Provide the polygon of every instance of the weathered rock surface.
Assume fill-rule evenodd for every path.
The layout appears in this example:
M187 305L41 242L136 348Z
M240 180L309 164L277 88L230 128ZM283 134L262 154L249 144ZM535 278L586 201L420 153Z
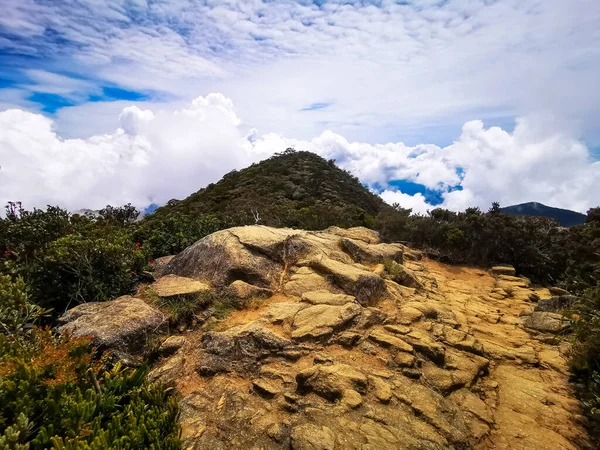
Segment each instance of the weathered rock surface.
M167 319L164 314L148 305L142 300L129 296L123 296L112 301L87 303L79 305L67 311L59 320L63 325L59 328L61 332L69 332L71 336L78 337L90 336L94 345L101 349L109 350L122 360L128 363L137 363L149 340L168 331Z
M242 300L246 300L254 298L263 298L270 297L273 293L270 289L264 288L257 286L252 285L241 280L236 280L229 285L226 290L226 294L235 298Z
M541 311L535 311L525 319L524 323L527 328L543 332L558 333L567 329L570 325L568 319L561 314Z
M179 295L199 294L210 291L210 287L208 284L200 282L196 280L184 277L180 277L175 275L167 275L159 279L151 285L151 289L160 297L166 298Z
M580 299L576 296L570 295L561 295L557 297L552 297L548 299L543 299L538 301L535 309L536 311L555 312L570 308Z
M501 266L495 266L490 269L490 273L494 276L505 275L511 276L515 276L516 275L516 271L514 267L512 266L507 265L503 265Z
M545 305L551 294L505 268L491 271L448 266L417 257L407 257L409 250L401 245L386 246L372 230L331 228L319 233L256 226L229 229L209 236L173 258L165 271L225 289L232 285L268 289L273 295L247 308L234 311L225 320L210 320L175 342L151 371L151 379L161 380L176 390L182 410L180 419L185 449L281 449L388 450L494 449L571 450L586 448L587 440L569 383L564 353L569 345L555 346L557 332L567 332L562 315L536 309L535 303ZM393 259L401 271L415 281L384 279ZM401 286L398 281L415 287Z

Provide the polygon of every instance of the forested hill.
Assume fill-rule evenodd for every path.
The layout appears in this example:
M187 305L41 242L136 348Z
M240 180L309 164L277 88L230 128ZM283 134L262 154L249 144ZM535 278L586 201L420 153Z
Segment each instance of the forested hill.
M183 200L171 200L164 206L159 208L148 219L179 215L213 214L233 224L247 224L256 222L274 226L291 226L308 229L321 229L334 223L341 226L373 225L374 218L382 209L389 208L382 199L365 188L356 177L336 166L333 160L328 161L312 152L288 150L244 169L226 174L221 180L202 189Z
M545 205L537 202L530 202L501 208L501 212L505 214L548 217L554 219L563 227L568 227L585 223L587 216L583 214L573 211L559 208L551 207Z

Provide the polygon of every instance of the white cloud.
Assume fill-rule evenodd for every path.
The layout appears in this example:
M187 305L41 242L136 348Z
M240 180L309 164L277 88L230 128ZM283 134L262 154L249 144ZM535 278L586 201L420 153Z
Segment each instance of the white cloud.
M107 204L119 204L130 202L143 207L153 202L164 203L170 198L187 196L209 182L216 181L225 173L235 167L241 168L249 163L244 137L237 128L238 120L232 110L228 109L229 101L219 94L213 94L204 98L198 98L184 109L172 112L143 110L136 106L126 107L119 116L121 127L110 134L92 136L86 139L61 139L53 130L53 122L44 116L16 109L0 112L0 201L21 200L28 207L58 204L72 209L87 208L97 209Z
M94 135L83 139L64 139L55 134L53 121L41 115L17 109L0 112L0 201L21 200L28 207L58 204L72 209L89 208L96 209L108 204L133 203L142 208L153 202L162 203L171 198L183 198L235 168L239 169L289 147L315 152L326 158L335 158L340 166L352 172L368 185L378 185L385 189L381 196L389 203L397 202L420 213L432 208L423 195L396 191L387 183L399 179L411 181L444 192L444 206L458 211L472 205L487 209L494 200L506 205L531 201L583 211L600 203L600 163L591 160L587 147L579 141L555 129L554 123L538 115L519 120L513 133L497 127L485 128L481 121L466 122L457 140L446 148L426 143L410 147L402 143L372 144L351 141L329 130L310 140L297 140L274 133L258 135L254 129L248 136L245 127L235 111L232 101L220 94L209 94L171 111L163 108L144 109L140 104L124 107L118 116L119 128L107 134ZM462 190L446 191L460 183Z
M367 2L327 1L321 7L307 1L228 0L223 2L182 0L159 2L116 0L38 2L31 0L4 0L0 28L20 38L0 42L0 48L37 54L56 71L61 69L94 79L99 84L115 84L133 90L153 90L177 100L186 99L198 93L225 92L235 103L241 116L263 133L277 132L305 140L330 129L352 140L375 143L400 140L429 133L427 141L439 142L472 118L511 122L514 117L543 112L554 114L577 137L595 133L600 115L600 90L596 89L600 71L600 11L595 0L450 0L443 2L399 2L383 0L376 6ZM317 102L331 102L330 108L308 112L300 109Z

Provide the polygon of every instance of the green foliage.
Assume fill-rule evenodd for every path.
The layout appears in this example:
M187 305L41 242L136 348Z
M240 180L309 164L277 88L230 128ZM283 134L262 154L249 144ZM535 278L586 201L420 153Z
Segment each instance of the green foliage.
M23 208L20 202L9 202L6 208L6 217L0 220L0 258L15 260L25 264L35 258L37 252L53 241L73 231L69 216L67 211L57 207L48 206L47 210L34 209L33 211L28 211Z
M121 207L115 207L108 205L99 211L99 216L107 223L123 227L134 223L138 217L140 213L135 207L129 203Z
M212 215L177 215L165 217L161 216L150 216L139 224L133 232L133 236L136 242L141 242L148 254L154 257L176 254L180 252L198 240L210 234L226 227L218 218Z
M55 308L59 314L73 305L85 302L107 300L132 291L136 280L135 274L143 270L146 263L146 258L142 251L124 234L110 232L101 237L91 236L87 237L77 234L68 235L50 243L42 254L26 268L25 275L30 285L33 299L42 306Z
M97 450L110 448L121 449L134 449L145 448L174 450L180 448L179 431L177 424L178 408L174 399L167 396L167 391L159 385L145 381L146 369L123 369L119 364L111 365L108 358L95 362L89 340L85 338L73 339L66 335L56 336L50 330L30 327L45 311L29 302L21 279L13 282L7 275L0 278L0 405L0 450L59 449Z
M5 335L13 339L24 332L26 326L31 324L47 312L42 308L28 301L28 297L25 290L25 285L22 279L20 278L13 282L10 276L0 276L0 332ZM2 351L0 349L0 356Z
M132 220L138 214L130 204L122 208L106 207L101 218L90 215L72 215L57 207L48 207L46 211L37 209L30 211L24 210L20 203L8 203L6 219L0 220L0 271L13 277L22 277L29 289L32 301L44 307L52 308L59 314L69 307L82 302L104 300L131 292L139 274L147 264L148 256L132 236Z
M537 217L501 215L496 204L486 215L477 208L470 208L460 213L438 208L431 211L426 215L409 215L409 211L401 208L380 213L376 223L384 239L390 241L405 241L418 248L425 249L431 255L443 261L456 264L471 264L487 266L497 263L506 263L514 265L518 272L543 282L556 282L563 274L566 268L564 252L569 250L569 242L570 230L562 230L550 219Z
M181 217L209 215L217 217L222 228L237 225L258 224L281 227L290 227L314 230L336 225L344 227L357 226L372 226L376 216L380 211L389 207L377 196L371 193L353 175L336 167L332 160L328 161L312 153L289 149L282 153L240 171L233 171L223 177L218 183L212 184L181 201L172 200L146 219L149 223L164 220L168 217Z
M104 449L109 448L134 449L140 448L179 449L177 422L178 409L175 400L169 397L162 387L145 381L146 370L142 369L124 369L118 364L111 368L103 361L93 362L88 340L53 336L50 331L35 329L32 335L32 346L19 354L0 360L0 401L3 406L0 417L0 448Z
M214 311L213 316L219 320L223 320L227 318L237 307L237 306L232 300L224 298L226 299L219 299L214 301L213 305Z
M586 414L590 419L592 433L600 440L600 282L597 287L588 291L580 303L576 305L574 317L574 342L571 361L571 369L577 381L576 390Z

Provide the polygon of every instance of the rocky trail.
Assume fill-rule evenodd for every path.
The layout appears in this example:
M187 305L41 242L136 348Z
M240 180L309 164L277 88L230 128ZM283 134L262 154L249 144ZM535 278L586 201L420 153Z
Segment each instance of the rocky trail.
M165 263L153 288L160 298L210 292L238 301L239 308L220 321L211 316L218 304L208 304L192 330L170 336L167 316L140 298L124 297L102 304L86 304L73 308L63 317L64 327L76 335L92 335L99 347L112 349L124 361L135 361L149 337L161 339L161 356L149 376L174 388L180 403L184 449L350 449L373 450L398 449L591 449L569 381L565 356L570 348L563 336L569 329L559 310L570 300L566 295L553 296L548 289L535 287L525 278L514 276L514 269L500 266L489 271L438 264L399 244L381 244L376 233L360 228L345 230L337 228L314 232L253 226L220 231L201 240Z

